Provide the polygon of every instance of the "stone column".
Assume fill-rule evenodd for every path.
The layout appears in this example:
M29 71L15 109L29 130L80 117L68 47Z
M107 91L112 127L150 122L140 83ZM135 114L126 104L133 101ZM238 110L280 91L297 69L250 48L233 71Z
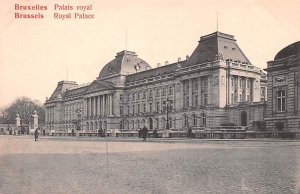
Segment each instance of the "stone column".
M87 118L91 117L90 116L90 98L88 98L86 99L87 103L87 108L86 106L87 110L86 108L87 114Z
M211 96L212 98L211 89L211 76L208 76L207 79L207 105L211 104Z
M98 96L97 101L98 99L97 103L98 101L97 106L97 115L99 118L100 114L100 96Z
M94 118L95 114L95 97L92 97L92 115Z
M101 97L101 116L105 115L104 114L104 104L103 101L104 103L104 98L102 94Z
M202 105L202 90L201 92L202 88L202 82L201 78L203 77L199 77L198 82L198 105Z
M189 107L192 107L193 105L193 98L192 89L192 85L193 81L192 83L193 80L191 79L187 80L189 81Z
M110 94L110 115L113 115L113 94Z
M105 94L104 97L105 101L104 99L104 109L105 115L107 115L107 111L108 113L107 108L108 108L107 103L108 99L107 101L107 94Z
M92 99L93 98L89 97L89 115L90 119L92 115Z

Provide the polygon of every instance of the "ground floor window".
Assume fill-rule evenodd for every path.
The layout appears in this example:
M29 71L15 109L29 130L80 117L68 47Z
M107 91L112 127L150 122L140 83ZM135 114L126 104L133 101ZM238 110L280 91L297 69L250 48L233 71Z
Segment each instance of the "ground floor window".
M280 90L276 92L276 96L277 100L276 99L277 105L277 111L280 112L284 112L286 109L286 91L284 90Z

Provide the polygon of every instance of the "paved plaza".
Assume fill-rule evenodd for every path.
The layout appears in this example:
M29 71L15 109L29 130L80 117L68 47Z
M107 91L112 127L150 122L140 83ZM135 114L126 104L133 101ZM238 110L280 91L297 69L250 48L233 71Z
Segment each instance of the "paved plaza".
M130 139L110 139L106 142L103 138L51 137L41 137L36 143L31 136L0 136L0 193L124 193L212 193L261 194L270 193L287 194L300 193L300 141L281 141L269 140L249 141L245 140L239 141L226 141L190 140L150 139L146 142L134 138Z

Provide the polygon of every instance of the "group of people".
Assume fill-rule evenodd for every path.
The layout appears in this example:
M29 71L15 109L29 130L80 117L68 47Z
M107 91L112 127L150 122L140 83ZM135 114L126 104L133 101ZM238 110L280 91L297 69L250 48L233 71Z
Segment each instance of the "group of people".
M104 131L101 127L101 129L98 129L98 137L104 137Z
M146 126L143 127L143 128L139 130L139 137L144 139L142 140L145 141L146 141L146 139L148 135L148 130Z

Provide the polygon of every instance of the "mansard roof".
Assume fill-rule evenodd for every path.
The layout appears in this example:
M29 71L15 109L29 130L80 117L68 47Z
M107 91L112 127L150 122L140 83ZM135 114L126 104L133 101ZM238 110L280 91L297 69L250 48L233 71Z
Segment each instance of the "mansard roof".
M142 59L139 58L135 52L129 51L124 50L124 51L119 52L114 59L104 66L99 75L99 78L103 78L108 77L114 75L127 75L138 72L139 71L144 71L148 69L151 69L151 67L147 62Z
M126 76L126 80L125 83L126 83L130 82L144 79L158 76L166 74L173 73L180 67L184 66L186 62L187 61L181 61L171 64L162 66L144 71L133 74Z
M237 61L242 63L246 63L250 65L252 65L248 58L246 56L237 44L236 39L235 40L233 35L231 35L223 33L217 31L217 32L204 36L201 37L198 45L190 57L186 64L188 66L214 61L218 59Z
M62 98L65 91L70 88L79 85L76 82L72 81L62 81L58 82L56 89L54 91L51 96L49 100L53 100L57 99Z

